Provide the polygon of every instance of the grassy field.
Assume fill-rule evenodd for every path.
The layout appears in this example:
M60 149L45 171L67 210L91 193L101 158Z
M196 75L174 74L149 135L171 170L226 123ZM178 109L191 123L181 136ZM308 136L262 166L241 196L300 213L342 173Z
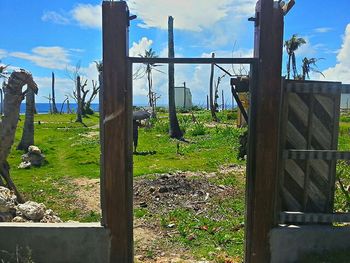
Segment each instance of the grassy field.
M145 253L151 257L156 254L160 246L164 248L171 243L171 247L176 246L191 256L198 258L215 259L220 255L241 258L243 253L244 215L244 187L245 181L244 174L220 173L221 167L236 164L244 165L244 162L237 160L238 137L244 130L234 128L235 114L231 112L225 112L218 114L221 120L219 124L211 123L208 112L195 112L196 123L193 122L193 116L186 114L179 114L179 120L181 128L185 133L185 137L188 142L179 142L168 137L168 125L165 113L159 115L159 120L152 124L152 128L141 128L139 132L139 141L138 154L134 155L134 172L135 180L155 174L188 171L194 172L194 177L196 181L196 172L217 173L216 177L208 179L208 183L222 187L228 186L234 190L234 195L221 198L213 196L211 200L211 208L200 214L180 206L165 211L161 213L155 212L150 213L146 208L135 207L135 219L150 222L159 230L165 233L176 230L178 233L167 239L167 244L156 243L155 248L149 247ZM92 210L80 209L76 204L78 195L76 186L73 182L77 179L98 179L100 173L99 160L100 150L98 120L98 114L83 119L87 127L75 122L75 115L35 115L35 144L41 148L48 161L43 167L26 170L17 169L21 159L22 152L15 149L22 131L23 120L19 123L14 146L9 159L11 167L11 176L26 199L44 203L48 207L54 210L64 221L73 220L83 222L100 221L100 214ZM175 229L167 229L168 224L176 225ZM218 213L222 214L222 218L217 218Z
M245 178L244 173L225 169L233 165L244 168L245 162L237 160L238 138L243 130L235 128L235 113L227 111L219 113L220 123L211 123L209 112L199 111L193 114L179 114L179 121L187 142L179 142L168 137L168 126L166 114L161 112L157 121L152 123L152 128L140 128L138 154L134 155L134 181L158 178L156 174L182 172L193 172L192 178L215 188L229 189L227 195L213 195L207 208L198 211L179 206L159 212L148 207L134 206L135 219L146 224L155 231L160 231L164 237L162 241L154 242L146 248L141 249L143 254L150 258L155 257L160 250L172 250L174 247L183 253L198 259L204 258L218 262L239 262L243 255L244 231L244 192ZM93 180L99 178L100 170L99 164L100 152L98 114L83 119L86 126L75 122L75 115L35 115L35 144L41 148L48 162L42 167L25 170L17 169L23 153L15 149L22 131L23 119L19 124L16 136L16 142L9 158L11 169L11 176L26 199L44 203L48 207L52 209L65 221L71 220L83 222L100 221L100 213L93 209L82 209L75 204L79 202L79 196L75 180ZM350 145L350 118L344 116L341 123L339 143L339 150L348 150ZM350 201L337 183L336 189L335 206L337 211L349 212ZM345 187L350 186L350 170L347 162L338 162L337 173ZM209 176L204 181L196 172L216 175ZM90 186L83 186L87 192ZM98 193L95 200L98 202Z

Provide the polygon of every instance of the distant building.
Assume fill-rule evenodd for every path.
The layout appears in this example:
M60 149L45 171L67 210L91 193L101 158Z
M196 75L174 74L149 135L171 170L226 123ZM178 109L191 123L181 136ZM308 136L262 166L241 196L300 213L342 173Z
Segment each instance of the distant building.
M175 104L177 108L189 109L192 108L192 95L190 89L186 87L186 83L184 83L184 86L180 87L175 87Z

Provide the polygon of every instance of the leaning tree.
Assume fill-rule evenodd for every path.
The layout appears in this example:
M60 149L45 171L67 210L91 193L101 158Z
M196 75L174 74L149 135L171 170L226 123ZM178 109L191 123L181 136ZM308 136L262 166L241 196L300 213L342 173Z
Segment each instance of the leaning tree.
M10 153L11 148L14 142L15 134L19 118L20 109L20 105L29 89L33 90L36 95L38 91L37 85L33 79L32 74L22 69L12 72L8 80L3 89L4 93L4 114L0 122L0 185L6 185L10 189L14 191L17 196L19 202L23 202L23 200L17 189L10 176L9 169L10 168L7 159ZM22 90L25 85L27 85L27 90L23 91Z

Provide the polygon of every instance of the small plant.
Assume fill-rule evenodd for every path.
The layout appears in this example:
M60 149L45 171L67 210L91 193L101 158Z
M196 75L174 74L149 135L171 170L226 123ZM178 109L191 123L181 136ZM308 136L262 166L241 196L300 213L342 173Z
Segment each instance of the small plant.
M192 126L192 130L191 128L189 132L191 134L189 135L196 136L205 135L206 133L206 129L204 125L202 124L204 123L196 123Z
M159 120L155 119L157 120L155 120L151 123L155 131L157 131L157 132L165 134L169 132L169 125L167 121Z

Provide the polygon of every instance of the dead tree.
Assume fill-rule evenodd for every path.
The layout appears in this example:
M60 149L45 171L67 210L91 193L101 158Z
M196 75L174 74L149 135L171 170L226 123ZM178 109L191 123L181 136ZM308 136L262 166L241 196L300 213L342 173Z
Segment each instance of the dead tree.
M213 121L217 122L218 120L217 116L216 115L216 108L214 102L215 102L214 95L214 65L216 64L212 63L211 66L210 80L209 93L209 103L211 114ZM212 53L212 58L215 58L215 53ZM215 96L216 98L216 93Z
M95 99L99 92L100 88L100 86L98 86L98 82L93 80L92 81L92 90L89 96L89 99L86 100L86 95L85 98L83 100L83 114L93 114L94 111L92 110L91 105L92 101Z
M6 85L4 87L4 115L0 122L0 184L5 185L10 189L14 191L17 196L19 203L24 201L17 189L10 176L9 172L10 168L7 159L10 153L12 146L14 142L15 134L19 118L20 109L20 105L23 100L26 93L22 91L23 86L27 84L28 89L32 89L35 94L37 94L38 90L37 84L33 81L32 74L22 69L21 70L15 71L11 74Z
M77 107L77 117L76 122L78 122L82 123L82 102L81 91L82 87L81 84L81 80L80 76L77 76L76 87L76 91Z
M55 96L55 76L53 71L52 74L52 112L53 114L57 114L58 112L56 105Z
M176 113L175 96L175 81L174 77L175 71L174 64L170 62L168 69L169 83L168 92L169 100L168 104L169 108L169 123L170 125L169 134L171 138L181 139L183 138L183 134L180 128L177 117ZM169 16L168 21L168 57L170 58L174 58L175 54L174 49L174 45L173 22L173 17Z
M34 144L34 117L35 109L34 104L35 106L35 94L33 90L29 88L26 94L26 106L25 119L21 140L18 146L17 147L18 150L22 150L27 151L29 146Z

